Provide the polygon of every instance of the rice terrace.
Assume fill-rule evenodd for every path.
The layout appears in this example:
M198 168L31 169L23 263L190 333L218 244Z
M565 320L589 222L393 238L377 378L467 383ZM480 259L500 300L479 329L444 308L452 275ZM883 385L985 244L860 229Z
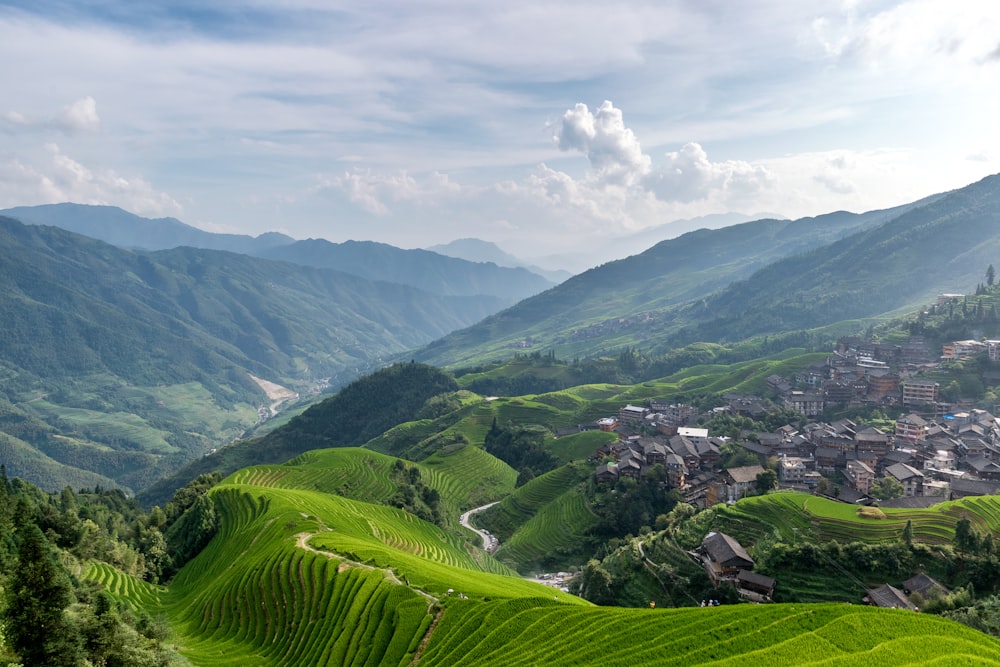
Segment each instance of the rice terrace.
M831 603L810 604L728 605L713 608L647 609L600 608L565 593L522 579L514 571L438 527L395 508L317 490L325 484L340 486L351 480L351 495L377 500L391 491L382 478L391 468L390 458L358 449L316 451L283 465L245 469L211 490L221 527L207 547L166 587L146 584L103 565L94 565L85 573L132 607L167 615L183 655L197 665L307 664L312 665L577 665L808 664L813 665L1000 664L1000 641L938 617L904 611ZM777 494L749 499L722 510L743 536L770 531L814 530L825 540L854 529L865 539L877 540L912 519L917 534L933 540L947 540L957 515L969 512L985 528L995 529L998 503L992 498L946 505L943 509L889 513L886 521L862 521L832 503L800 494ZM520 493L526 500L559 494L556 479L539 478ZM434 476L435 484L461 493L442 470Z

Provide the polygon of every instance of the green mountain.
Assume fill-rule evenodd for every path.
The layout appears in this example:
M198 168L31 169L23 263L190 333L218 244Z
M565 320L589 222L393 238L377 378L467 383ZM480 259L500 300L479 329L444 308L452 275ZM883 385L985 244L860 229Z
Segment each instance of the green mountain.
M302 265L335 269L373 280L378 280L410 285L434 294L446 296L473 296L486 295L500 298L507 305L547 289L554 283L523 268L508 268L489 263L477 263L420 249L406 250L386 244L367 241L353 241L334 243L320 239L310 239L272 248L260 253L265 258L294 262Z
M220 471L227 475L243 467L268 463L282 463L310 450L337 447L359 446L397 425L417 419L432 398L459 389L453 377L435 368L422 364L404 363L390 366L354 381L332 396L314 405L282 426L259 438L243 440L192 461L177 471L142 492L139 497L147 505L164 504L176 490L201 474Z
M221 250L315 267L333 269L372 280L399 283L442 296L476 297L489 313L544 290L555 282L523 268L511 268L450 257L419 249L406 250L382 243L350 241L338 244L319 239L297 241L285 235L271 232L254 237L244 235L211 233L190 226L173 218L150 219L138 216L116 207L65 203L59 204L11 208L0 213L29 224L56 226L121 247L148 250L162 250L187 246L204 249Z
M878 315L931 302L940 293L970 293L978 283L985 282L987 269L1000 255L1000 176L992 176L900 215L879 226L858 233L813 251L778 261L699 303L678 311L677 318L692 325L675 337L675 341L712 340L734 340L757 334L816 327L834 322Z
M526 262L504 251L494 243L474 238L464 238L455 240L449 243L428 247L427 250L444 255L463 259L474 262L490 262L503 267L522 267L546 278L555 284L561 283L573 275L570 271L544 269Z
M24 206L0 210L0 215L17 219L27 224L55 226L120 247L150 250L161 250L185 246L234 252L254 255L268 248L295 242L291 237L273 232L254 237L245 235L212 233L188 225L174 218L149 219L127 212L117 207L63 203L34 206Z
M0 311L4 324L0 333L0 397L16 411L49 427L9 433L6 451L18 453L9 463L10 472L50 488L78 481L142 488L167 471L241 435L277 397L268 397L255 377L304 394L332 384L337 386L396 354L480 319L488 312L481 299L437 296L402 285L370 281L344 273L222 252L184 248L154 252L128 251L53 227L27 225L0 217Z
M560 358L594 355L602 351L633 345L652 345L689 322L678 318L675 311L684 304L701 301L735 281L746 279L775 262L821 248L861 231L878 227L908 211L924 207L940 197L933 197L905 206L858 215L846 212L796 220L761 220L713 230L697 230L660 243L638 255L608 263L577 275L560 285L420 349L415 356L420 360L440 365L461 365L510 356L516 350L555 350ZM706 317L691 309L689 318ZM717 332L704 340L718 339Z

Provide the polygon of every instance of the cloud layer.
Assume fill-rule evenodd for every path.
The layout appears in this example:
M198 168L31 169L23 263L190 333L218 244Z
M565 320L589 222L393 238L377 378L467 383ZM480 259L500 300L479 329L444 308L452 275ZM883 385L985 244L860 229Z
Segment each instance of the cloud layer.
M373 238L402 245L424 245L477 234L517 251L541 254L573 246L586 247L678 219L728 211L770 211L792 216L885 207L958 186L1000 169L1000 90L1000 4L919 0L777 3L766 0L737 3L629 0L614 7L589 0L515 0L500 4L419 0L413 3L230 0L208 6L186 2L67 4L59 0L0 6L0 58L19 67L0 69L5 108L0 108L0 207L64 200L117 204L148 215L183 215L188 223L256 233L278 228L298 237Z

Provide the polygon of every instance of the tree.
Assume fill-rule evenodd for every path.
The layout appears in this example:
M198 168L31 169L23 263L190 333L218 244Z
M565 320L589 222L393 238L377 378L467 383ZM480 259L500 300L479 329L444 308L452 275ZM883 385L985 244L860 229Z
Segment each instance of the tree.
M609 572L602 567L599 561L591 559L584 567L580 575L579 595L584 598L598 605L608 605L614 602L613 589L613 581Z
M73 666L78 663L80 655L78 634L63 613L73 599L71 584L65 571L58 563L41 531L34 523L23 525L19 531L21 539L18 551L18 560L6 587L4 618L6 639L25 665Z
M980 544L980 537L977 530L973 527L969 519L962 517L956 524L953 545L958 550L968 552L974 552L978 551Z
M757 475L756 480L757 489L759 493L764 494L777 487L778 483L777 474L772 470L765 470Z
M904 496L904 489L902 484L894 478L890 477L885 477L874 482L871 486L870 495L879 500L887 500Z
M987 286L992 286L995 280L996 274L995 270L992 264L990 264L986 272L986 278Z
M913 539L913 532L912 521L908 519L906 524L902 532L902 539L904 543L908 545L912 545Z

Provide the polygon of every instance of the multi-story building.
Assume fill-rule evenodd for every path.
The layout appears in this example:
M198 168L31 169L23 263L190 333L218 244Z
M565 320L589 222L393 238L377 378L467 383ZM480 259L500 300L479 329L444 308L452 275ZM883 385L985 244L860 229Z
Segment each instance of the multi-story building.
M902 383L902 401L904 405L934 404L938 399L939 383L930 380L908 379Z
M845 475L854 490L864 495L868 495L875 477L875 474L871 467L859 460L848 460L846 464Z
M797 411L808 417L814 417L819 416L823 412L825 405L825 400L822 392L808 391L791 391L783 399L784 406Z
M918 415L912 413L897 419L895 426L895 436L897 440L905 440L914 443L925 438L928 430L928 422Z

